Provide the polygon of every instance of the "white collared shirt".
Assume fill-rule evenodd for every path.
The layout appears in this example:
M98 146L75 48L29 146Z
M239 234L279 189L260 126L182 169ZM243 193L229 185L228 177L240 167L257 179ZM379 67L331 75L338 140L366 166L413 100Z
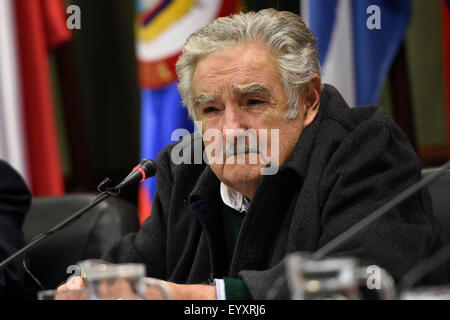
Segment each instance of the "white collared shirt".
M228 206L234 209L239 212L247 212L249 207L249 201L247 197L246 197L241 193L227 186L223 183L221 181L220 189L221 197L223 202Z

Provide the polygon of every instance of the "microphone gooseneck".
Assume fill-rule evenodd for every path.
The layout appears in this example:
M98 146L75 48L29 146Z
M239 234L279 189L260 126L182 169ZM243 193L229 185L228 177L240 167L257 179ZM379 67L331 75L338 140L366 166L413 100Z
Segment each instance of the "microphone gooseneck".
M100 184L99 188L102 192L85 206L57 225L49 230L40 234L33 238L33 240L21 249L16 252L0 263L0 270L1 270L18 257L30 251L35 246L51 235L71 225L79 219L88 211L106 199L111 196L118 196L121 189L128 187L155 175L156 173L156 165L154 161L146 159L144 159L137 165L127 177L114 188L100 188L100 186L104 186L111 180L106 179Z

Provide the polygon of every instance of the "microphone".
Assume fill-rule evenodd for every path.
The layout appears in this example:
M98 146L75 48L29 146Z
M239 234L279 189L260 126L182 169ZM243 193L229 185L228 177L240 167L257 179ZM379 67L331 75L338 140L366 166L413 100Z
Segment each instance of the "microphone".
M133 168L129 175L113 188L113 190L121 191L120 189L126 188L139 182L141 182L150 177L154 176L156 173L156 164L153 160L147 159L142 159L138 165Z
M334 250L345 244L369 226L373 222L382 216L426 186L446 172L446 169L450 168L450 161L440 167L434 172L428 176L409 187L398 195L389 201L347 230L320 248L312 254L312 259L320 259Z
M143 159L132 171L132 172L115 187L102 189L101 186L104 185L110 181L107 177L99 186L99 188L102 192L85 206L57 225L49 230L40 234L33 238L33 240L21 249L16 252L0 263L0 271L19 256L27 253L35 246L51 235L69 226L82 217L82 215L106 199L111 196L118 196L121 189L125 188L142 181L156 174L156 165L154 161L146 159Z

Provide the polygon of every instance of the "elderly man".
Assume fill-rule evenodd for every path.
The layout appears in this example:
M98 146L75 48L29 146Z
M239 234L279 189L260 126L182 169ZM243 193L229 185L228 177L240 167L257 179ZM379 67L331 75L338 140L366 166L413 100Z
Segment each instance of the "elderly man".
M420 163L404 135L381 108L373 106L349 108L336 89L328 85L322 85L315 38L298 16L292 13L269 9L218 19L189 37L177 64L179 90L192 118L201 124L201 135L195 134L165 148L158 157L157 189L151 214L138 233L128 235L113 247L104 258L114 263L131 262L145 263L149 276L165 280L178 299L263 299L284 270L283 259L291 252L313 252L362 219L404 189L420 179L421 173ZM425 193L417 195L371 225L363 235L357 237L330 255L358 257L363 265L378 265L384 268L397 280L429 254L436 241L429 200ZM227 145L221 155L217 140L236 141L248 130L256 131L257 147L248 145L239 152L237 147ZM174 156L192 154L191 159L196 158L196 146L201 138L210 164L175 163ZM287 287L281 286L277 298L289 298ZM222 133L222 139L211 139L211 131ZM266 140L265 157L260 141ZM267 174L263 171L269 167L278 168ZM261 136L264 131L276 133ZM256 161L249 161L256 154Z

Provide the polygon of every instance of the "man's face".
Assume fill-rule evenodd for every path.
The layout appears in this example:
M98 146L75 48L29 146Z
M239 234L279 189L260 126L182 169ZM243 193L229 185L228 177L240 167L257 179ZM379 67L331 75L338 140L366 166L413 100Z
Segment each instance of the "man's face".
M297 118L290 120L284 120L288 107L287 100L281 80L276 58L269 50L263 42L246 42L202 57L197 64L193 79L197 120L202 123L202 131L206 148L212 144L218 143L217 139L205 139L205 131L215 129L221 132L223 136L223 141L237 141L237 139L226 139L236 133L251 129L255 130L261 143L261 129L267 129L267 147L266 154L270 156L271 165L282 166L292 152L299 138L304 127L304 114L301 109ZM252 155L257 158L257 163L249 163L250 155L253 151L245 153L245 164L238 163L236 154L225 154L223 162L211 161L211 155L208 155L211 168L220 180L230 187L243 193L251 198L261 175L261 170L269 164L268 159L257 152ZM279 139L279 144L274 143L271 138L274 129L278 129Z

